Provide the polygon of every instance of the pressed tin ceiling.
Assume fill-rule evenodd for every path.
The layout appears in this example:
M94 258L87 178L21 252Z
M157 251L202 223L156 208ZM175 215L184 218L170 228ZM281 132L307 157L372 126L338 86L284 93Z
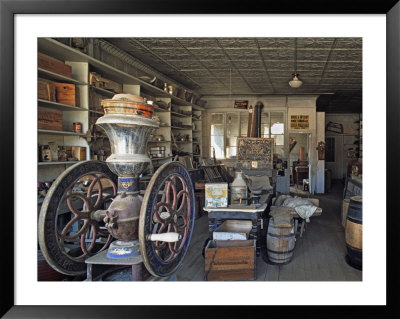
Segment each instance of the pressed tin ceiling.
M362 38L106 38L106 40L146 64L201 95L252 94L310 94L335 93L343 95L360 95L362 87ZM296 89L292 88L287 84L292 77L292 73L299 73L299 78L303 81L303 85Z

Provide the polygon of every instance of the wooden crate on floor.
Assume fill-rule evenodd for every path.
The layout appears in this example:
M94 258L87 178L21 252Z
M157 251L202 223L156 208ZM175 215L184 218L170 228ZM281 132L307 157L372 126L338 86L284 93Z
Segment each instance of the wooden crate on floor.
M64 104L74 106L79 106L79 93L78 89L74 84L64 83L53 82L54 87L55 85L56 93L56 102Z
M51 130L62 131L62 112L53 110L52 111L45 109L38 108L38 129Z
M38 79L38 99L42 99L55 102L56 101L55 88L54 84L50 81L39 78Z
M241 281L248 280L254 280L256 275L256 263L255 259L256 255L256 240L220 240L218 241L210 240L205 249L205 268L206 280L211 281L228 281L237 280Z
M49 56L45 55L41 53L38 53L38 67L58 74L63 75L70 78L72 77L72 67L59 60L53 58Z

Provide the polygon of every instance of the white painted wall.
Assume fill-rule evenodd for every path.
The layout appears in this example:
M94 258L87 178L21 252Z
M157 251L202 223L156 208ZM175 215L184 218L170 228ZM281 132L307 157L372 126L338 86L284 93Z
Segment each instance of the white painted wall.
M317 166L316 187L315 192L319 194L321 194L325 192L325 160L317 160ZM325 142L325 112L317 112L316 115L316 120L317 118L316 125L317 130L316 137L316 147L320 141ZM317 157L318 155L318 150L317 152Z
M348 149L358 147L353 143L358 139L357 137L359 133L358 129L360 124L354 123L360 119L360 114L353 113L341 114L337 114L331 113L326 115L326 125L330 122L342 124L343 128L343 133L338 133L327 131L326 133L326 137L335 137L335 162L326 162L325 166L332 171L332 179L342 179L346 177L347 167L347 153Z
M314 194L316 190L317 178L317 152L316 147L317 143L316 132L317 127L316 110L316 101L318 96L295 96L288 98L288 122L287 124L289 129L288 132L291 133L309 133L309 147L308 151L309 169L310 191L311 194ZM294 130L290 129L290 121L291 115L309 115L309 129Z
M235 100L248 100L250 105L254 105L260 100L264 105L264 110L273 111L284 111L286 119L286 135L285 146L289 143L289 133L310 133L309 159L310 165L310 191L312 194L316 192L316 185L324 182L321 178L321 174L316 173L321 170L322 165L318 163L316 145L317 147L317 130L316 101L319 95L295 96L269 96L265 95L255 96L236 96L224 97L204 96L203 99L207 100L206 111L203 112L203 152L204 156L211 157L210 150L210 113L219 112L229 112L240 111L233 107ZM310 125L308 130L289 130L289 120L291 114L296 115L309 115ZM236 161L228 160L221 161L228 166L234 166ZM287 159L290 157L286 154ZM317 190L320 191L320 186Z

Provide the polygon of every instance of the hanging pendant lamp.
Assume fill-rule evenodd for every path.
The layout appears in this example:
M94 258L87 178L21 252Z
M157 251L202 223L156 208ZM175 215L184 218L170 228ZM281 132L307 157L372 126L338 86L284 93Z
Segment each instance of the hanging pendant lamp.
M299 88L302 84L303 82L298 78L299 74L295 73L293 75L292 73L293 77L293 78L290 82L289 80L289 85L293 88Z

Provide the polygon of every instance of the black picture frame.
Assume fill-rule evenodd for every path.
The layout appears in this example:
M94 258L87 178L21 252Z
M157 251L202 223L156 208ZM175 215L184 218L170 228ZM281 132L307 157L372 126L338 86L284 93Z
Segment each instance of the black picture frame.
M14 273L14 208L14 83L14 19L16 14L120 14L227 14L231 13L244 14L385 14L387 19L387 93L386 172L380 171L387 176L386 217L387 221L387 307L359 307L352 309L345 307L318 307L311 310L330 314L334 316L339 314L358 315L363 311L375 316L379 313L385 315L398 313L396 293L398 281L395 260L398 250L394 229L397 225L395 217L398 210L395 200L395 182L399 181L399 163L400 109L400 67L399 63L400 19L400 4L398 0L388 1L359 0L351 1L328 0L324 1L309 1L261 2L231 3L211 1L190 2L186 1L138 0L129 2L121 0L90 0L74 1L62 0L44 1L0 0L0 57L1 61L0 84L0 148L7 156L1 156L1 192L3 196L2 209L3 217L6 222L2 226L1 269L1 287L2 293L0 314L6 318L132 318L159 318L161 313L163 317L181 317L186 316L204 318L212 316L219 316L231 313L237 316L248 316L250 311L257 311L257 315L271 315L271 311L277 313L282 310L274 306L268 309L257 307L216 307L164 306L160 307L148 306L15 306ZM285 315L309 314L309 307L285 307ZM268 298L268 289L265 296Z
M248 100L235 100L234 104L234 108L239 109L247 109L248 107Z

